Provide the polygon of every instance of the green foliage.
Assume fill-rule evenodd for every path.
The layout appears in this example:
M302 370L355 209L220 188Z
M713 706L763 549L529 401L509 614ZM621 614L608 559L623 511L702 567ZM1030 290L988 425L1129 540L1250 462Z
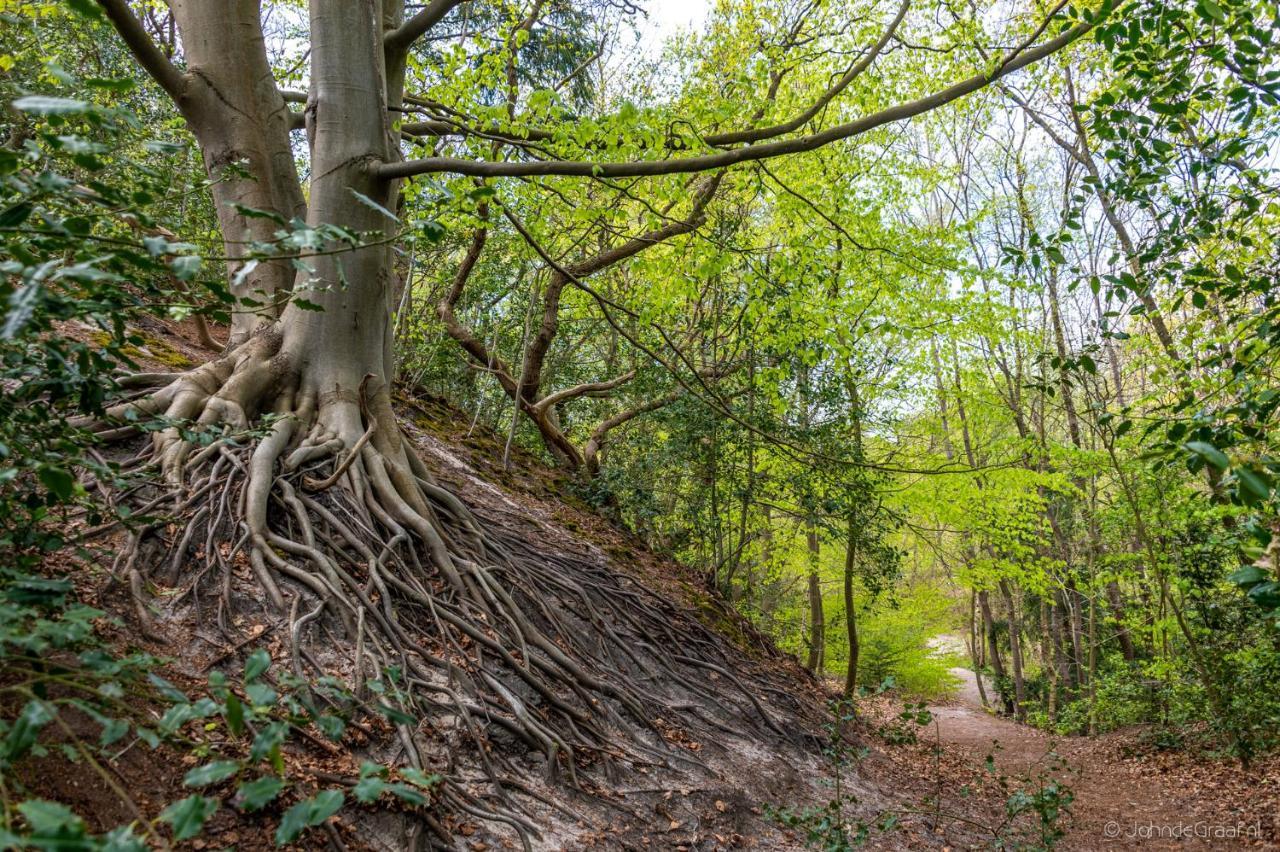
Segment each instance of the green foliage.
M348 717L358 711L353 695L333 683L304 684L273 667L265 648L249 653L238 685L217 669L194 696L159 675L163 662L144 654L116 655L98 634L106 614L78 602L74 583L90 581L104 554L65 542L72 517L87 526L130 526L145 519L115 513L98 499L104 490L124 487L118 467L98 453L85 421L101 418L118 371L137 368L130 355L146 342L131 326L149 315L181 319L210 299L224 304L223 285L207 280L195 246L161 237L161 198L172 193L186 147L146 137L148 129L126 108L75 98L29 95L13 101L24 125L16 146L0 148L0 299L4 304L0 338L0 637L7 715L0 717L0 775L7 791L0 816L0 846L47 849L139 850L147 848L138 831L160 843L162 822L177 842L199 836L223 802L257 812L283 797L307 797L315 787L290 776L282 747L310 725L340 740ZM101 836L91 836L83 820L63 805L34 798L19 780L25 760L57 757L82 764L104 779L112 777L106 766L122 746L195 754L202 762L186 773L182 783L200 791L168 805L149 823L124 825ZM291 842L344 806L342 790L320 790L287 811L277 842ZM407 807L429 807L438 780L407 770L390 787ZM390 674L379 687L385 712L413 721ZM71 714L87 717L100 729L96 738L77 737L68 720ZM297 251L299 229L282 231L282 244ZM62 577L70 561L81 573ZM144 431L158 424L132 423Z

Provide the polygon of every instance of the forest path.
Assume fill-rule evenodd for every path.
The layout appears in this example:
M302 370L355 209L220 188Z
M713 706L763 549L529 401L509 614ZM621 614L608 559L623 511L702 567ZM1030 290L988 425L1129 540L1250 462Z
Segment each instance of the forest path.
M955 668L950 671L962 682L951 702L930 706L937 727L921 739L938 739L964 753L979 768L991 754L998 771L1010 778L1012 789L1036 790L1040 780L1058 779L1070 787L1075 796L1067 833L1059 848L1073 850L1135 848L1157 850L1280 848L1273 840L1259 839L1256 828L1251 836L1237 835L1237 818L1224 818L1219 808L1205 807L1216 791L1177 771L1153 775L1141 760L1124 760L1111 739L1079 737L1054 737L1040 730L991 713L982 707L976 676L970 669ZM1258 824L1241 813L1239 822L1248 829ZM1264 838L1270 833L1264 824L1259 828ZM995 693L986 683L988 697Z

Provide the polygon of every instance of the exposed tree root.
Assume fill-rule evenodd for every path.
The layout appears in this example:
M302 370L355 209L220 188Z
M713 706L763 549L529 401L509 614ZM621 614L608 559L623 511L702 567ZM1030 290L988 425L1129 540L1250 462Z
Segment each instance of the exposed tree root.
M287 641L296 675L331 675L316 660L349 661L355 695L392 666L401 671L412 707L428 718L438 714L456 720L475 745L476 759L494 793L483 803L459 784L447 784L442 799L450 809L512 829L527 845L538 830L511 792L528 793L508 757L541 753L547 778L578 786L581 766L699 764L696 756L668 746L655 722L671 726L673 707L726 706L719 722L701 710L679 714L679 725L706 732L751 726L787 735L736 676L723 640L709 631L682 623L653 594L625 583L601 564L541 553L493 519L481 520L436 481L409 448L392 411L388 389L373 375L322 392L300 376L282 353L278 333L268 330L219 359L171 380L154 393L119 404L98 427L103 435L119 439L133 431L130 420L161 415L169 424L151 435L149 450L136 461L157 473L157 493L136 493L131 500L175 521L169 535L159 525L134 531L116 572L129 582L142 630L154 633L141 580L148 573L181 584L197 606L213 592L216 624L226 632L233 611L232 570L246 559L268 603L287 620ZM421 766L423 743L403 724L398 731L408 762ZM705 672L719 672L748 699L744 705L717 693ZM345 641L323 643L321 634L338 630ZM133 384L155 387L156 377L146 375Z

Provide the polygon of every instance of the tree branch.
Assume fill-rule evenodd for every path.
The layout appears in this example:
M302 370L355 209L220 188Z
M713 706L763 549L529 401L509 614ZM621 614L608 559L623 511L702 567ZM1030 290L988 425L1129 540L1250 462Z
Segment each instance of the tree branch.
M383 39L384 51L390 54L401 54L406 53L414 41L426 33L444 18L451 10L470 0L433 0L427 6L397 28L386 33Z
M536 402L534 409L540 412L544 412L559 403L580 397L600 394L618 387L629 382L636 377L637 371L632 369L612 379L598 382L584 383L551 393Z
M893 36L909 8L911 0L903 0L896 15L869 52L847 70L841 78L808 108L789 121L768 127L710 135L702 138L706 144L717 147L727 145L755 142L793 132L809 122L872 64Z
M957 100L1064 48L1094 28L1103 16L1092 21L1079 23L1039 47L1011 51L995 70L974 75L937 92L819 132L791 139L754 144L710 154L663 160L620 162L595 162L564 160L521 162L473 161L459 158L437 157L381 164L377 170L379 178L389 180L430 173L447 173L485 177L572 176L618 178L691 173L724 168L735 164L815 150L833 142L855 137L885 125L912 118Z
M177 102L181 97L186 87L186 75L169 61L151 39L140 22L132 12L125 0L96 0L130 51L148 74Z

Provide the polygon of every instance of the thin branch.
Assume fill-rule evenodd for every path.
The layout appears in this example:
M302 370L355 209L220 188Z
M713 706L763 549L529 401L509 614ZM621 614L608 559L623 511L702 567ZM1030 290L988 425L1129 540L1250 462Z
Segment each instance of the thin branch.
M451 11L469 0L433 0L427 6L397 28L386 33L383 40L384 50L389 54L401 54L406 53L414 41L429 31Z
M706 144L717 147L725 145L752 143L793 132L812 120L875 61L894 34L908 11L911 0L903 0L896 15L873 47L859 60L829 89L808 108L790 120L773 126L705 136L703 140Z
M174 65L170 61L152 40L125 0L97 0L99 5L138 62L157 83L177 102L186 88L186 75Z
M620 162L597 162L562 160L523 162L476 161L449 157L436 157L382 164L377 169L378 177L388 180L430 173L448 173L483 177L572 176L616 178L690 173L724 168L735 164L814 150L836 141L852 138L885 125L912 118L957 100L1064 48L1094 28L1105 17L1101 14L1092 21L1078 23L1054 38L1034 48L1016 48L993 70L977 74L937 92L819 132L791 139L755 144L710 154L663 160Z
M596 382L583 383L548 394L537 402L534 406L535 411L543 412L562 402L584 396L598 395L621 386L635 378L637 371L632 369L612 379Z

